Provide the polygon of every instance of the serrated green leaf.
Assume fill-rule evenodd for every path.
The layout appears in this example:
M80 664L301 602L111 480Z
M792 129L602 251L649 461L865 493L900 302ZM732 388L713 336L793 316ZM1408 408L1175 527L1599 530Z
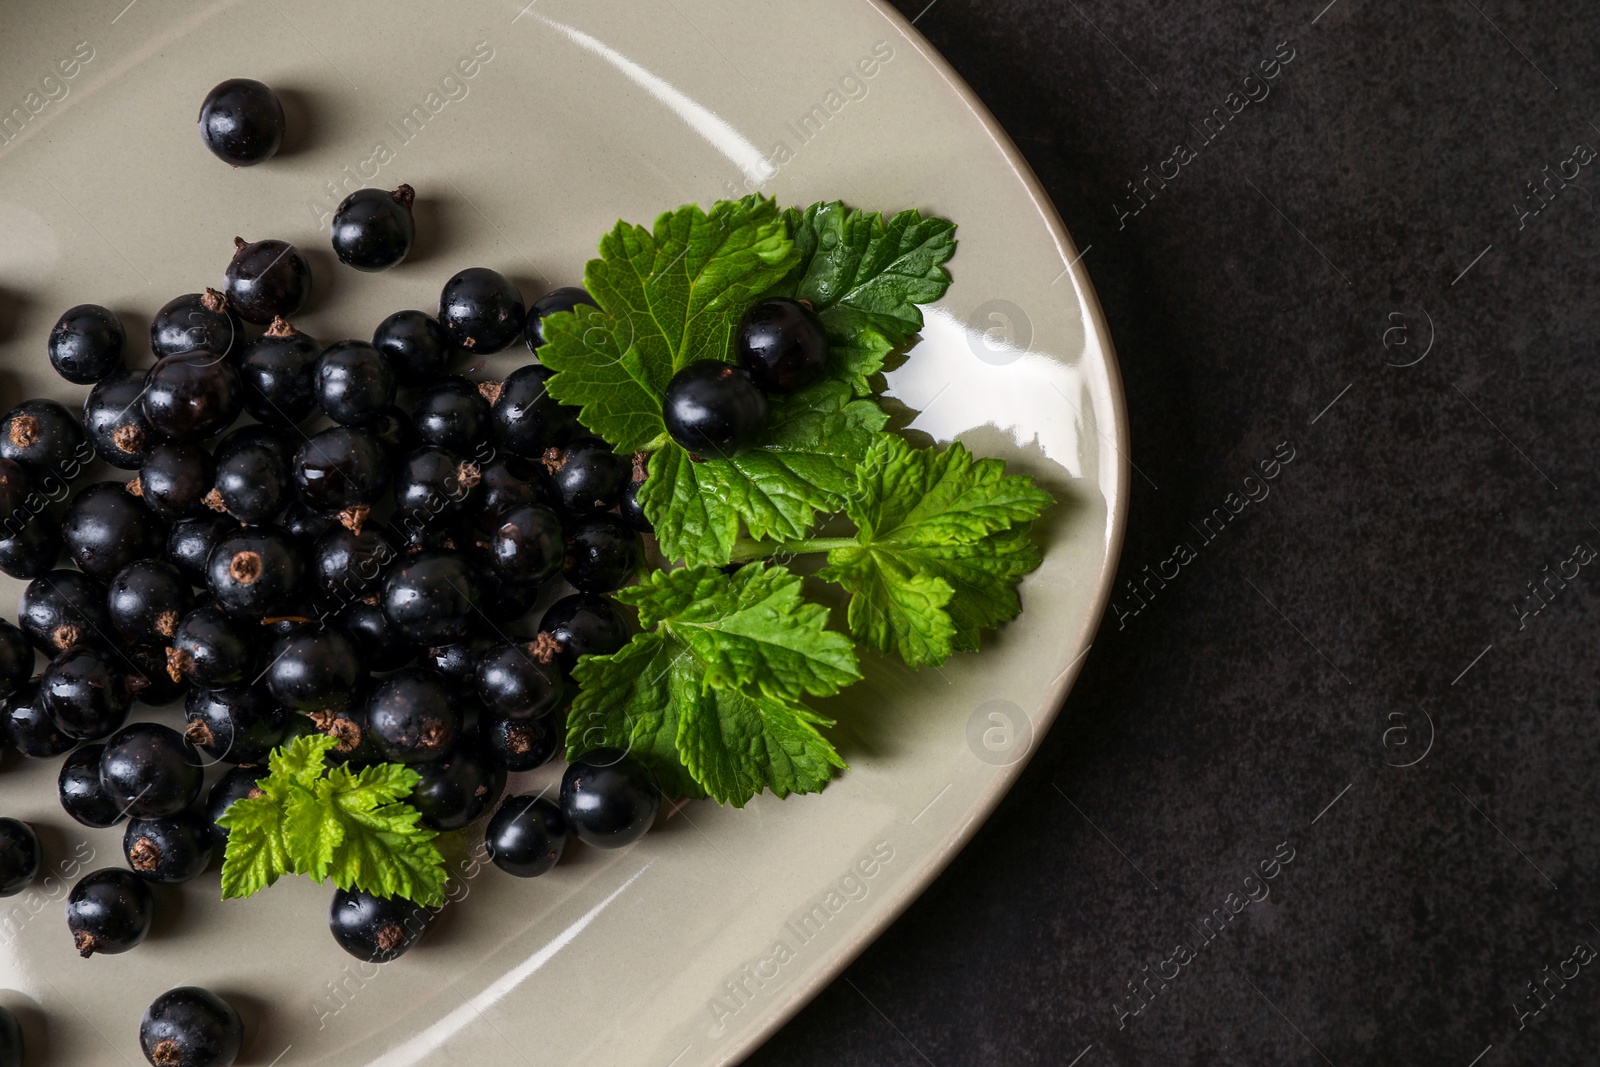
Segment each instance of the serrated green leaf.
M273 884L290 867L280 825L281 811L270 798L264 796L235 800L217 821L230 831L221 874L222 899L249 896Z
M691 564L728 562L742 521L752 537L788 540L804 537L819 513L841 508L857 465L881 434L887 418L875 402L853 399L848 384L829 379L789 397L774 398L764 445L733 459L693 461L682 448L670 442L649 458L648 477L638 491L638 500L652 524L664 555Z
M954 650L976 649L980 631L1013 617L1021 609L1015 588L1022 576L1039 566L1040 554L1027 536L1027 527L1052 500L1028 478L1004 473L1004 463L994 459L975 460L958 441L942 451L915 449L897 437L886 436L878 441L860 468L845 510L858 527L857 545L832 549L820 577L842 584L852 595L846 619L856 639L883 652L896 652L912 667L941 663Z
M337 744L337 739L325 734L313 733L294 738L288 743L273 750L269 755L270 779L275 783L292 783L308 788L324 774L326 756Z
M776 797L820 791L845 763L831 744L816 729L834 724L797 703L749 696L732 689L701 690L679 705L679 726L676 741L679 755L695 779L718 801L740 808L754 795L769 789Z
M731 335L745 309L793 268L798 255L773 202L756 196L738 201L719 201L707 212L692 204L661 215L651 228L620 222L600 242L599 257L586 264L585 286L600 308L584 307L545 319L546 344L540 348L540 361L557 372L548 383L549 394L562 402L579 406L581 422L621 452L647 449L664 436L661 397L673 374L691 361L727 358Z

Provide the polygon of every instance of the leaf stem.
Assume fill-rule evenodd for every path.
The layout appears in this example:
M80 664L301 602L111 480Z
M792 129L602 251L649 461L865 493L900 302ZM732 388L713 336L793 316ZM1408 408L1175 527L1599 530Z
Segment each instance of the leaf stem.
M762 541L741 537L735 543L730 558L732 562L743 562L774 557L821 553L843 548L858 547L859 543L855 537L807 538L775 542Z

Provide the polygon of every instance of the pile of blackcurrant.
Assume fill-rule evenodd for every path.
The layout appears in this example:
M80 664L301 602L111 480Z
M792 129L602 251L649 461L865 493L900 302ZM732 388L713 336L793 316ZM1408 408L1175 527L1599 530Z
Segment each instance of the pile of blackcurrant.
M594 301L580 288L560 288L527 306L513 283L489 268L465 269L443 284L437 318L411 309L388 316L367 339L316 340L293 325L315 287L308 260L289 241L234 238L221 285L171 299L152 318L146 367L117 314L92 303L69 308L48 335L48 360L65 381L89 387L81 418L56 400L25 400L0 419L0 571L27 582L14 624L0 620L0 743L31 759L61 758L58 786L63 811L87 828L123 827L125 866L90 871L69 892L66 911L74 947L82 956L127 952L147 937L159 899L150 885L189 882L217 864L229 836L216 822L234 800L256 795L271 751L300 732L321 731L337 740L332 759L409 764L422 778L407 800L433 830L461 830L491 811L483 843L495 866L523 878L549 871L572 839L606 849L637 841L656 818L662 794L639 765L618 749L590 751L567 767L558 798L505 794L509 774L541 766L559 751L578 657L615 652L631 637L630 621L609 596L639 570L649 526L635 501L645 457L616 455L544 391L549 372L535 360L498 382L476 382L450 371L458 357L503 351L521 337L536 356L546 316ZM672 434L698 455L732 455L751 445L766 416L766 393L798 389L819 373L827 342L808 308L774 300L753 309L740 338L741 366L695 364L676 378L666 400ZM240 1047L235 1011L208 991L183 986L152 1003L139 1035L151 1063L229 1064ZM271 89L255 81L229 80L210 93L199 117L202 139L215 155L241 168L268 160L283 142L284 113ZM363 272L387 269L407 257L414 235L412 187L351 193L333 218L333 245L339 261ZM410 901L339 890L328 920L337 943L363 960L390 961L421 937L433 913ZM40 839L26 823L0 817L0 897L27 889L42 865ZM0 1060L16 1029L0 1009ZM129 715L182 702L180 714Z

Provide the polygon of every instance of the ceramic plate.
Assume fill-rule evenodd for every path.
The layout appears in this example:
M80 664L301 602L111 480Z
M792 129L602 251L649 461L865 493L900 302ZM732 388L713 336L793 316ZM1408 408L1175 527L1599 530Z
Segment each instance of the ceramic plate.
M454 903L421 946L388 967L357 965L327 935L328 889L294 877L245 902L217 902L215 875L161 894L154 933L132 953L81 960L71 950L62 904L77 871L122 862L119 830L85 831L55 801L56 762L9 759L0 775L0 810L39 826L50 875L0 904L0 1001L23 1018L37 1065L138 1063L137 1020L154 994L175 984L205 985L235 1001L248 1021L248 1065L719 1064L739 1060L833 977L927 885L996 804L1055 715L1105 607L1126 508L1126 426L1112 346L1077 252L1025 164L981 104L895 12L862 0L751 4L742 0L326 3L313 0L76 0L8 8L0 48L0 406L43 395L80 407L84 393L49 372L43 342L57 314L79 301L110 305L138 338L167 298L220 282L234 236L287 238L309 253L319 288L300 326L322 340L365 336L391 310L435 307L441 282L464 265L487 264L514 278L528 296L578 281L600 235L619 217L644 222L677 205L760 190L794 206L836 197L869 209L922 208L960 224L953 285L889 389L921 432L1005 459L1049 485L1061 502L1039 526L1046 562L1022 584L1025 613L971 654L919 673L870 658L864 681L824 708L850 769L818 797L755 800L742 812L697 802L672 813L639 845L612 854L580 849L551 874L530 882L467 866ZM408 182L418 190L419 245L404 265L377 276L336 268L326 239L329 213L350 189ZM193 120L208 88L240 75L278 88L294 125L284 151L264 166L231 171L202 149ZM498 376L519 362L510 352L471 371ZM549 766L517 784L538 787L556 776ZM0 603L13 604L21 583L5 580Z

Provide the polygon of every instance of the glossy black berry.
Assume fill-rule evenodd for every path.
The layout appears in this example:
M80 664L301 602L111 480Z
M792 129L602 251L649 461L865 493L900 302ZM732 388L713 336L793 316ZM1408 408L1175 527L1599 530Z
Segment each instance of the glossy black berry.
M381 322L374 332L372 343L389 361L400 385L418 385L431 381L443 373L449 359L449 346L439 322L422 311L404 310L390 315Z
M552 869L559 860L570 836L570 829L560 807L532 793L507 798L491 818L486 829L485 846L493 863L502 870L519 877L536 877Z
M549 720L516 720L492 714L485 714L479 724L482 740L490 759L513 772L531 770L546 763L554 756L561 739L560 725Z
M97 643L88 643L59 653L46 668L40 683L40 699L62 733L78 740L99 740L113 733L126 721L133 700L125 679L129 666L122 656Z
M524 504L509 509L500 515L488 541L489 559L501 581L512 583L541 583L561 570L565 553L565 539L560 519L551 509L539 504Z
M18 623L29 642L49 656L94 639L110 640L112 627L106 605L107 590L102 583L80 572L57 569L31 580L19 600Z
M334 894L330 909L329 924L334 939L346 952L365 962L382 963L396 959L419 940L431 924L437 912L400 897L380 898L361 890L337 889Z
M213 784L207 794L205 810L209 824L214 848L225 848L229 833L228 828L218 825L218 820L234 801L249 797L262 795L256 784L270 773L269 767L264 764L248 764L230 768Z
M211 351L197 350L192 352L164 357L147 371L141 403L145 418L156 431L175 441L199 441L221 432L234 421L242 408L243 388L234 365Z
M379 583L388 567L400 554L381 525L367 521L358 533L343 525L336 524L314 542L310 555L312 574L322 594L336 606L364 596Z
M354 426L370 422L395 400L396 378L388 360L372 345L362 341L348 340L330 345L319 358L315 371L318 401L323 411L337 423Z
M409 529L420 529L435 526L460 512L467 503L480 478L478 467L454 453L435 446L425 446L411 451L397 466L394 475L395 523Z
M176 565L187 581L196 586L203 586L206 581L206 564L217 541L239 527L238 523L224 515L208 512L175 522L168 535L166 546L166 558Z
M101 785L108 798L125 810L130 817L151 818L176 814L193 804L201 791L203 772L197 755L180 734L165 725L149 722L138 722L122 727L106 741L100 764Z
M0 524L0 533L8 533L0 542L0 571L13 578L31 579L49 571L58 560L61 548L59 522L47 512L42 511L29 517L12 532L17 519L25 514L21 509L12 515L12 519Z
M123 832L123 851L129 867L142 878L160 884L176 884L191 880L203 873L211 858L213 844L210 826L203 816L190 810L168 816L150 819L132 818Z
M123 367L124 329L114 313L101 305L81 304L70 309L61 316L51 330L48 340L48 355L51 365L62 378L74 384L88 384L98 382Z
M164 645L126 645L120 650L126 671L125 682L134 700L154 707L161 707L183 697L189 688L187 679L173 679L168 671L168 649Z
M49 493L52 487L71 481L94 456L80 421L62 404L49 399L31 399L18 404L0 422L0 457L19 463L28 473L35 488Z
M424 663L448 679L454 687L469 689L475 685L476 670L479 659L496 641L484 635L474 635L465 639L427 648L423 657Z
M188 695L185 706L186 724L184 735L189 742L211 759L231 764L260 763L283 741L289 725L288 714L263 687L245 684L218 689L194 689Z
M734 334L733 351L736 361L748 371L757 387L767 394L790 394L818 381L825 372L829 354L829 345L826 331L817 315L805 304L785 298L773 298L756 303L745 313Z
M411 642L430 646L448 644L468 636L476 609L482 595L470 564L459 553L428 549L400 562L388 575L383 588L383 608L391 621Z
M216 544L207 565L207 586L217 605L228 615L241 620L258 620L281 612L291 606L300 589L303 575L302 553L287 531L274 525L246 527L225 537Z
M194 515L204 507L205 498L214 486L215 467L212 455L202 446L194 442L164 441L150 449L140 467L137 480L129 485L130 492L135 492L156 515L169 521Z
M540 623L541 634L548 634L558 647L557 662L569 677L579 657L586 655L610 655L620 650L631 638L631 627L615 603L608 597L580 593L561 598L547 609Z
M604 513L568 522L565 554L561 573L568 583L581 592L594 593L610 592L627 583L635 574L640 564L641 548L638 535L617 516Z
M391 192L379 189L363 189L353 192L343 200L333 216L331 234L333 248L340 261L358 270L372 272L384 270L401 262L410 250L415 236L415 224L412 212L415 192L410 185L402 184Z
M272 239L250 242L234 237L235 252L225 272L224 290L230 306L247 322L266 325L278 317L290 319L303 309L311 294L312 278L310 266L298 250L288 242Z
M133 562L119 571L108 586L107 610L112 623L121 639L131 644L166 646L171 640L181 619L193 607L193 594L189 581L174 565L163 560L149 559Z
M79 491L67 508L62 518L62 538L67 553L85 574L108 580L129 563L159 555L165 545L166 529L154 512L120 482L101 482L90 485Z
M541 461L546 448L564 443L578 432L577 409L559 403L546 392L546 382L554 372L538 364L530 364L515 371L502 382L492 402L490 421L491 437L496 446L514 455Z
M207 148L218 158L235 167L252 166L271 158L281 145L287 125L281 103L270 87L253 79L235 78L221 82L208 93L201 106L198 122L201 139Z
M252 680L260 663L260 638L253 628L231 619L218 608L207 606L191 611L181 619L168 650L168 672L171 677L187 681L199 688L219 688Z
M0 1067L25 1067L26 1045L22 1029L15 1016L6 1008L0 1006Z
M60 731L40 701L38 681L30 681L0 702L0 738L7 740L26 758L48 758L60 755L72 749L76 742Z
M276 700L290 710L303 712L334 711L351 707L366 676L366 669L358 648L346 633L335 627L303 629L277 641L269 652L265 680L266 688Z
M36 834L29 824L13 818L0 818L0 897L12 896L26 888L38 872L42 859L42 851Z
M459 830L477 819L499 798L505 788L507 770L490 757L480 743L463 741L447 758L415 767L422 779L405 799L421 813L420 824L439 831Z
M313 509L330 514L357 507L368 508L375 504L388 484L388 460L384 447L371 435L349 427L335 426L316 434L300 446L294 457L294 480L301 499Z
M322 352L321 344L280 317L275 318L264 333L247 344L238 358L238 367L244 389L243 404L246 411L260 422L271 425L288 426L304 420L316 406L316 364Z
M521 296L513 284L501 274L488 268L474 267L460 272L447 281L441 293L438 319L450 344L481 355L498 352L513 344L522 331L527 311Z
M712 459L729 459L742 454L755 446L765 428L769 412L767 398L743 369L715 360L703 360L687 365L675 374L668 384L663 401L663 418L670 437L693 456Z
M103 868L82 877L69 893L66 906L68 927L78 953L85 959L96 953L105 955L120 954L137 946L148 933L154 910L154 899L148 883L132 872L121 868Z
M524 331L525 342L530 351L536 352L546 341L543 322L545 318L553 314L571 311L580 305L599 306L582 287L561 287L548 292L529 306Z
M241 523L258 524L266 522L283 510L294 494L290 457L262 444L251 444L223 454L219 448L213 493L206 498L208 506L225 512Z
M80 824L96 828L105 828L116 824L126 817L120 806L106 794L100 782L99 773L100 759L104 746L100 744L88 744L74 750L64 760L58 776L58 797L64 810Z
M430 763L447 757L454 749L461 733L461 720L455 706L458 695L453 694L443 676L424 668L408 668L391 673L375 686L368 701L368 728L386 761L408 764Z
M449 376L438 380L421 391L416 398L412 417L415 435L418 442L469 455L486 439L491 405L478 385L463 377Z
M631 459L614 453L604 442L591 438L582 438L563 446L552 446L545 451L542 460L548 497L553 506L581 515L610 509L619 503L629 478L632 466Z
M487 650L479 659L474 680L477 696L487 710L495 714L513 720L530 720L546 717L559 706L565 690L560 669L555 660L558 650L553 639L545 638L525 643L502 642Z
M578 839L593 847L618 848L636 841L649 830L659 808L661 795L647 771L636 761L618 749L606 748L593 751L569 765L563 776L560 794L562 810Z
M145 418L141 402L146 372L119 370L96 384L85 401L83 423L89 442L97 453L110 464L125 470L137 470L148 450L159 441L159 436Z
M244 339L243 325L237 313L228 305L226 296L218 290L207 288L203 292L187 294L174 298L162 307L153 318L151 328L151 351L158 358L200 351L227 357Z
M376 672L393 671L409 664L416 658L416 649L394 626L383 611L377 596L373 595L345 603L334 617L334 622L354 640L366 661L369 669Z
M196 987L177 987L159 996L144 1013L139 1030L140 1044L146 1058L154 1067L230 1067L239 1055L243 1042L243 1027L239 1015L228 1002L207 990Z

